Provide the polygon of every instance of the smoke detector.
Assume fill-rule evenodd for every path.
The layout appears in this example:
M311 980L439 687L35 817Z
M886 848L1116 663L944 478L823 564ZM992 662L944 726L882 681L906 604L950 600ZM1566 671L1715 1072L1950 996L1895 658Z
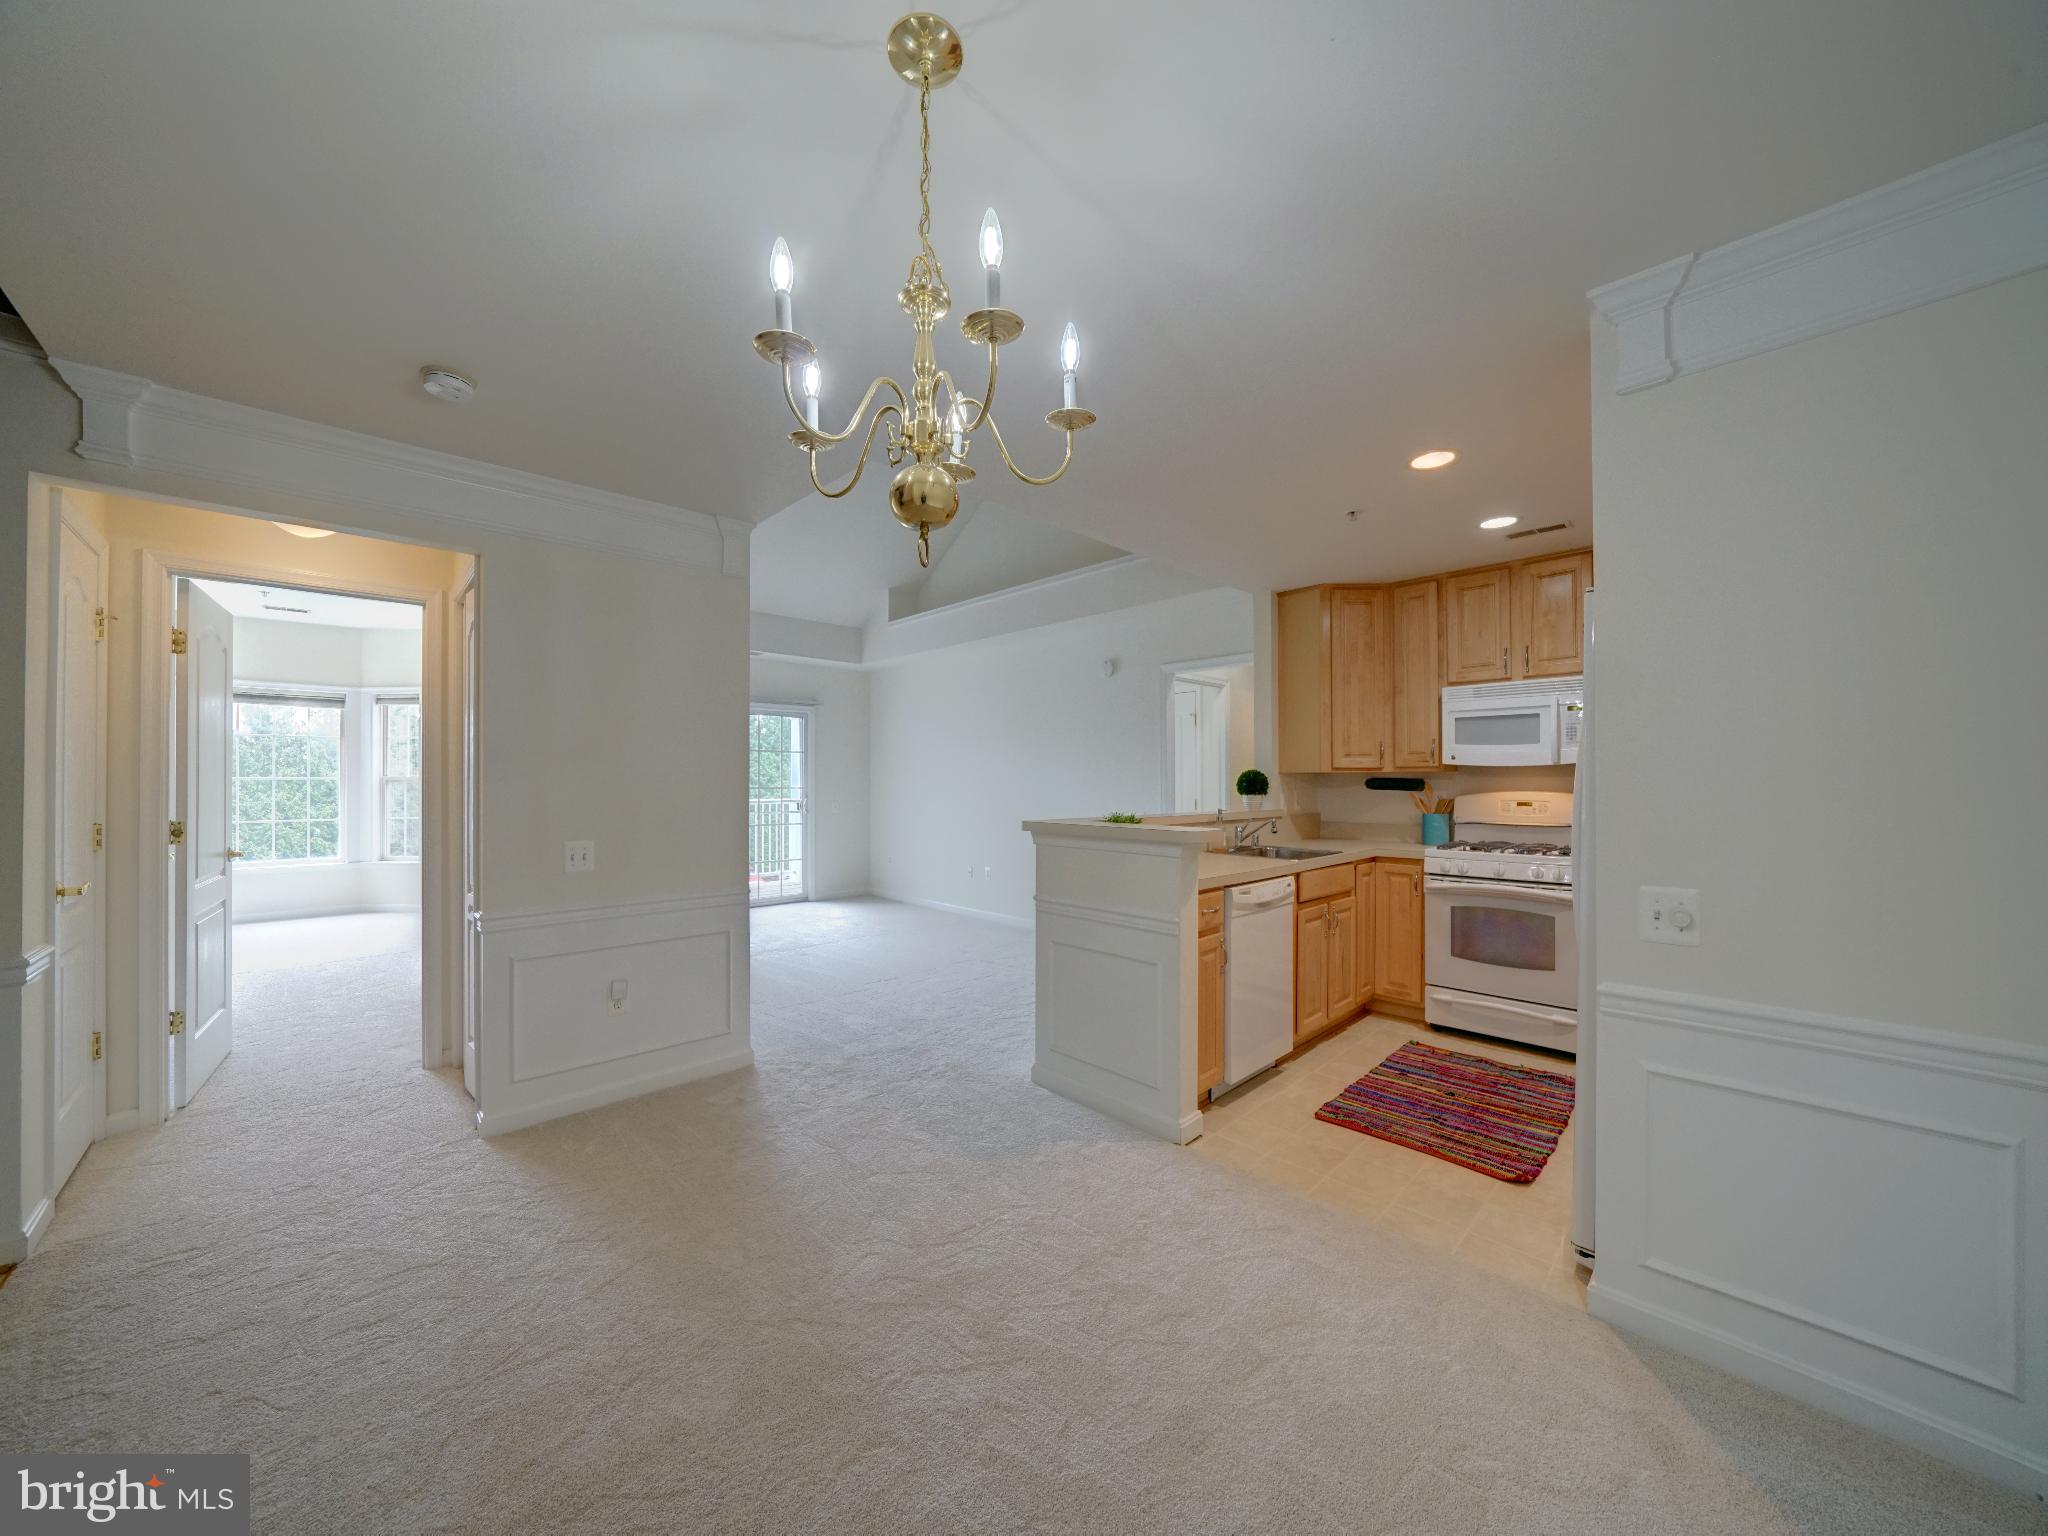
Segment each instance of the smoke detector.
M430 396L448 403L458 404L468 402L475 394L475 384L469 379L450 370L432 366L422 367L420 375L421 386Z

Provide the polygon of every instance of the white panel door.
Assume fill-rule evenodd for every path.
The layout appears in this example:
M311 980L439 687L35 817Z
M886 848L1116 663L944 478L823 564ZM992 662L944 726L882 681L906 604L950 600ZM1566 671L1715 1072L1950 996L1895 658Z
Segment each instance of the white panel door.
M104 610L105 550L95 535L65 519L61 522L57 614L58 709L56 779L54 978L56 1037L52 1059L54 1155L52 1186L60 1189L103 1124L104 1096L93 1046L104 1025L100 943L104 896L100 826L102 817L104 664L99 619Z
M180 817L186 826L178 881L177 1006L184 1015L184 1029L172 1040L176 1106L185 1107L218 1067L232 1048L232 875L239 852L228 846L232 831L233 628L227 610L189 582L179 582L179 626L186 635L185 654L178 660Z
M463 963L463 1034L462 1063L464 1088L474 1101L478 1095L477 1033L481 971L480 951L481 937L477 927L476 797L478 767L476 745L477 666L477 593L473 584L462 598L463 736L462 781L462 873L464 898Z

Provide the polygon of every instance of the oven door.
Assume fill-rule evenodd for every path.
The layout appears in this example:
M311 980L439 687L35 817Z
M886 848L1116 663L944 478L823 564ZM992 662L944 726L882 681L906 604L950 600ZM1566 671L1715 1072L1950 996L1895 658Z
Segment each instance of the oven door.
M1446 702L1443 709L1444 763L1480 766L1516 766L1554 764L1559 761L1559 698L1555 695L1533 698Z
M1444 988L1573 1011L1578 1003L1577 946L1572 890L1564 887L1477 880L1431 875L1425 882L1426 979L1431 988Z

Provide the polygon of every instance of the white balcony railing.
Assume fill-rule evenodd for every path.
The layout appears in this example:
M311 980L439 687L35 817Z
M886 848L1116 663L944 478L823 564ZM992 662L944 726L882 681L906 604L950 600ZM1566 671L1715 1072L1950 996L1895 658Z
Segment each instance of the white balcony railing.
M800 798L759 798L749 800L748 852L750 900L758 902L790 899L807 895L804 854L806 802Z

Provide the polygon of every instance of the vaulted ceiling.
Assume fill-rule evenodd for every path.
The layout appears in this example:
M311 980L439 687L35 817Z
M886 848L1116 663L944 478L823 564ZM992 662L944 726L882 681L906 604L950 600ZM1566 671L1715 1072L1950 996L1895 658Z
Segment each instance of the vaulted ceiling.
M1245 587L1401 575L1485 559L1502 548L1475 523L1492 512L1589 528L1586 289L1677 254L1712 246L1964 152L2048 117L2048 5L2022 0L1529 0L1515 6L1332 0L1262 7L1042 0L962 8L966 72L933 99L934 235L963 313L977 281L972 245L982 207L997 205L1009 239L1004 298L1030 325L1008 354L998 413L1028 468L1057 455L1039 416L1056 402L1055 339L1068 318L1082 329L1084 399L1102 415L1066 480L1048 490L969 488L1091 537ZM252 405L705 511L761 518L811 498L773 377L748 342L770 319L764 256L780 232L798 261L797 323L824 346L829 410L848 411L870 374L907 370L909 331L893 300L914 245L916 112L880 51L896 8L830 0L713 6L669 0L354 0L338 5L222 0L173 6L73 0L1 11L0 284L52 353ZM873 478L830 510L866 538L902 541ZM475 376L475 402L446 407L416 388L427 361ZM1443 444L1462 459L1435 477L1407 469L1412 454ZM971 354L947 321L941 359L971 377Z

